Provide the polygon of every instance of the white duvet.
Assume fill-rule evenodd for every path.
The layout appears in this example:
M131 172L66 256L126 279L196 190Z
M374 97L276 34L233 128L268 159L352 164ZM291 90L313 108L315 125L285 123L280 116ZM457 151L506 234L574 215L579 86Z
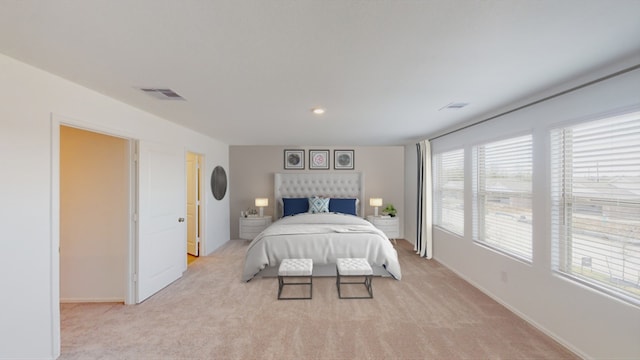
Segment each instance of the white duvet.
M315 264L330 264L335 263L337 258L366 258L370 264L383 267L395 278L399 280L401 276L401 272L396 251L384 233L362 218L350 215L330 213L315 214L305 213L283 218L274 223L257 236L250 244L246 253L243 275L243 281L250 281L258 272L267 267L276 266L285 258L311 258Z

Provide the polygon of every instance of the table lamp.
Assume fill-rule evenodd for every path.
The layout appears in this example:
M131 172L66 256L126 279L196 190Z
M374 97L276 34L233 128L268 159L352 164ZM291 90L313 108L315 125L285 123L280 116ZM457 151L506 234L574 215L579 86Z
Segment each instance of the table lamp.
M264 216L263 213L263 211L264 207L268 206L268 198L255 198L255 206L259 208L259 215L260 217Z
M370 206L374 207L375 208L374 212L375 216L378 216L378 207L382 206L383 202L383 199L381 198L370 198Z

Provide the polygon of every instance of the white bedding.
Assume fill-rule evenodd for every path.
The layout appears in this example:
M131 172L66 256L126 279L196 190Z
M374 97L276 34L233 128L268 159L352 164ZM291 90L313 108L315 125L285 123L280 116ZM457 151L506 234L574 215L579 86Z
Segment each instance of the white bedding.
M370 264L384 267L393 277L399 280L401 276L401 272L396 251L384 233L362 218L350 215L330 213L311 214L305 213L283 218L275 222L256 237L250 244L246 253L243 275L243 281L249 281L260 271L269 266L277 266L284 258L311 258L315 264L332 264L340 257L366 258Z

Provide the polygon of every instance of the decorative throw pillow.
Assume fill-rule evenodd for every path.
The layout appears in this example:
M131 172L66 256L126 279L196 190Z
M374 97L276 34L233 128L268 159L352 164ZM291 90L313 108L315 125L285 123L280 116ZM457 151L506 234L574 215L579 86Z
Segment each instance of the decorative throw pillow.
M331 212L348 214L353 215L357 215L357 209L356 205L357 199L353 198L331 198L329 202L329 211Z
M283 198L283 216L288 216L295 215L301 213L307 213L309 209L309 202L307 198Z
M314 198L309 198L309 212L312 213L320 213L329 212L329 198L325 198L313 197Z

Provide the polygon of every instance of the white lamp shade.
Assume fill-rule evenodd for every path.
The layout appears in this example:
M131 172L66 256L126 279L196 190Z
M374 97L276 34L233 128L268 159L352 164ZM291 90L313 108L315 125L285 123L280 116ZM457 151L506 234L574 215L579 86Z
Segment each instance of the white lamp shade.
M377 207L382 206L383 202L383 199L381 198L370 198L370 206L375 207Z
M255 201L255 206L258 207L264 207L268 206L269 200L268 198L256 198Z

